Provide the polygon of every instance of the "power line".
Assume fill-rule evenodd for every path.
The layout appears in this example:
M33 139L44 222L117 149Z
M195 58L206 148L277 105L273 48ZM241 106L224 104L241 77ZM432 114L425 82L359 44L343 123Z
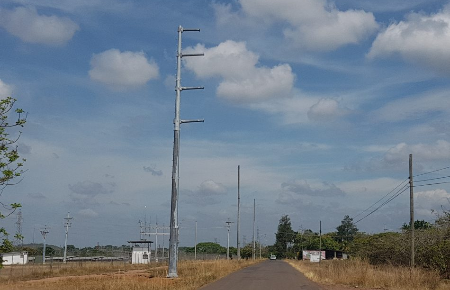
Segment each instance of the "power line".
M428 181L437 180L441 179L450 178L450 176L442 176L444 177L440 177L427 179L415 181L415 183L420 182L424 182Z
M437 183L433 183L427 184L417 185L413 186L415 187L429 186L434 185L445 184L449 184L450 182L441 182Z
M449 169L450 167L450 166L448 166L443 168L442 168L427 172L415 175L413 177L421 176L424 175L429 174L440 171L447 169Z
M397 193L384 202L379 206L368 214L362 218L355 222L355 224L359 222L372 214L378 210L382 207L390 202L400 195L408 189L409 189L409 187L408 185L404 185L402 188L397 191Z
M407 178L404 180L393 189L384 196L369 207L364 210L353 217L352 219L354 219L359 216L366 212L372 208L377 204L380 202L393 192L399 187L406 182L409 178Z

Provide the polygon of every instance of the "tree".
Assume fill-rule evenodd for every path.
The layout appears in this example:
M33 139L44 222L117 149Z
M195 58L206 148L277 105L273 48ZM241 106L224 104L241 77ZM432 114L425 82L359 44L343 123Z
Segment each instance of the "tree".
M6 187L18 183L13 181L20 177L24 171L22 170L24 159L20 159L17 143L21 135L21 132L11 135L14 127L23 127L26 121L26 115L24 116L24 111L21 109L15 109L14 111L17 115L17 119L11 123L9 120L9 116L13 111L13 109L16 99L8 97L0 100L0 197ZM10 243L8 239L8 234L3 227L0 227L0 239L2 239L2 244L0 244L0 253L10 251ZM22 206L18 203L14 203L7 205L0 201L0 205L5 209L7 213L0 211L0 220L10 215L18 208Z
M346 215L342 221L341 220L341 225L336 228L337 229L336 238L339 243L341 243L341 249L345 251L348 250L348 246L350 242L352 242L354 238L358 232L358 228L356 226L353 222L353 219Z
M430 223L423 220L416 220L414 223L414 229L417 230L423 230L431 228L432 226ZM410 230L410 225L406 223L405 222L402 226L401 230Z
M289 245L293 244L296 233L292 230L291 222L289 216L287 215L283 215L279 221L278 230L276 234L276 240L273 249L277 257L283 258L287 256Z

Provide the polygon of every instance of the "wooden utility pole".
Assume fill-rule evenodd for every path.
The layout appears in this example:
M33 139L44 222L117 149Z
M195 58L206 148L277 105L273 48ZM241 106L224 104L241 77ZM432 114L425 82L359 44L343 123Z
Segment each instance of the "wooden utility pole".
M415 265L415 258L414 239L414 230L415 232L414 223L414 209L413 188L413 175L412 158L412 154L410 154L409 157L409 173L410 193L410 223L411 243L411 258L410 265L412 269Z

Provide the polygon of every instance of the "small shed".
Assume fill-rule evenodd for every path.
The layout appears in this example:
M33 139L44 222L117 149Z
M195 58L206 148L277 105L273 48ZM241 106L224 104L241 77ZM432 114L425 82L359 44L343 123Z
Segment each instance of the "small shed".
M18 252L2 253L1 252L0 257L3 261L3 265L22 265L27 264L28 260L28 252L24 251L22 252Z
M148 264L150 263L151 255L150 244L151 246L152 241L143 240L140 240L136 241L129 241L127 242L132 244L132 251L131 260L132 264Z

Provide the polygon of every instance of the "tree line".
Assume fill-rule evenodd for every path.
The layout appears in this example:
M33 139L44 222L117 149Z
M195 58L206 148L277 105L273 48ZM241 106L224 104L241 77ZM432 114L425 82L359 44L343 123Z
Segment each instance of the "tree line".
M354 223L352 218L345 216L334 232L322 234L320 239L319 233L310 230L296 231L292 230L291 222L288 215L283 215L279 222L274 245L269 247L269 251L281 258L302 258L301 250L327 250L342 251L346 253L352 258L357 258L365 260L374 265L381 265L386 264L406 267L410 266L410 225L405 223L401 226L398 231L394 231L372 234L360 232ZM439 272L442 277L450 279L450 211L443 211L443 213L436 216L434 223L418 220L414 221L415 237L415 266L421 267Z

